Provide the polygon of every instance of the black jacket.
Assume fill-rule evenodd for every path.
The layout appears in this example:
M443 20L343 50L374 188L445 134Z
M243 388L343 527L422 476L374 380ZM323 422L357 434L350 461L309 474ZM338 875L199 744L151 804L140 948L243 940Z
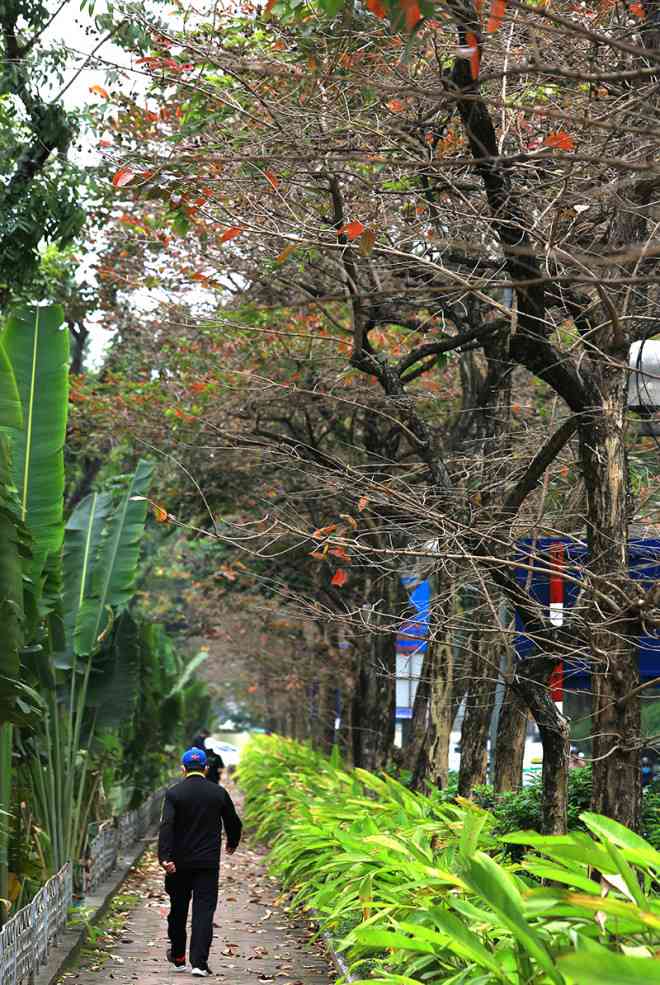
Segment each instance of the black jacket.
M208 767L206 777L209 781L219 785L220 779L220 772L224 767L224 762L221 756L210 749L207 749L203 735L198 735L193 740L192 746L204 751L207 757L207 763Z
M223 825L226 833L228 848L234 848L239 844L242 826L231 799L224 787L210 783L200 774L192 774L168 790L165 795L159 833L158 856L160 861L174 861L178 869L197 869L218 867L220 862L221 836Z

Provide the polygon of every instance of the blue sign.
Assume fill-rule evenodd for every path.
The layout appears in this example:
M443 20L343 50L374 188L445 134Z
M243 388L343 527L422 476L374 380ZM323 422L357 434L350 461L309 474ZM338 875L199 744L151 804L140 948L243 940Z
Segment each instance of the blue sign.
M579 582L588 553L586 545L567 538L540 538L535 541L526 539L518 542L514 559L536 569L540 566L543 570L533 570L529 590L532 597L549 609L549 584L550 550L553 545L563 544L565 555L564 572L578 581L564 580L564 610L569 610L575 603L581 588ZM632 579L645 583L645 588L660 580L660 539L632 539L629 545L629 569ZM643 636L639 638L640 677L645 680L660 676L660 636ZM582 684L590 672L588 659L579 656L564 663L565 685ZM515 651L520 660L535 652L535 642L525 632L525 625L520 615L516 610L515 619L516 632L515 641ZM527 568L515 568L515 577L519 584L527 586L530 573Z

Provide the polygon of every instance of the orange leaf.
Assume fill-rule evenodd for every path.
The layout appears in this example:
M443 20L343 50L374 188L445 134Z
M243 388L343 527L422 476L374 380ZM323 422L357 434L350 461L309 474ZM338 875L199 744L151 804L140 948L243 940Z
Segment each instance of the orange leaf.
M571 151L576 147L573 139L569 134L562 130L549 134L544 141L544 145L567 151Z
M488 33L493 33L497 31L501 25L506 9L506 0L492 0L490 17L489 18L486 29Z
M220 238L220 242L223 243L231 240L235 238L240 235L243 231L241 227L237 226L232 226L224 231Z
M339 231L339 235L345 235L350 241L362 235L366 227L358 220L354 220L342 226Z
M635 16L642 20L646 18L646 11L641 3L635 2L637 3L632 3L629 7L630 12Z
M466 32L466 39L467 45L469 52L471 75L473 80L477 80L479 76L480 66L480 59L479 42L477 36L472 32Z
M126 166L119 169L114 175L112 179L112 184L117 188L122 188L131 182L135 176L135 172L130 167Z
M162 507L153 503L152 507L155 520L159 523L167 523L169 519L168 512Z
M362 256L367 256L372 252L376 239L376 232L370 229L366 229L363 234L361 239L359 251Z
M365 0L367 9L377 17L383 20L386 16L386 9L382 0Z
M344 547L340 546L341 547L334 548L329 551L330 555L334 556L346 561L350 561L350 555L346 551Z
M342 569L338 569L333 576L331 580L331 585L341 587L347 583L348 579L348 573Z
M97 84L95 84L89 87L90 93L96 94L105 99L109 99L109 94L104 88Z
M406 26L408 30L412 30L422 17L420 9L417 0L400 0L400 5L404 13Z
M367 496L361 496L358 502L358 509L361 513L365 509L369 501Z
M276 2L276 0L267 0L266 7L265 5L264 13L267 14L271 12Z
M281 263L285 262L288 258L297 248L297 244L290 243L286 246L276 258L276 263Z
M336 524L332 524L315 530L311 536L315 539L322 539L329 534L335 531L337 526Z
M394 98L385 103L392 113L396 113L404 111L405 107L404 103L400 99Z
M271 171L269 170L265 172L265 176L272 189L275 190L279 187L279 180L276 175Z

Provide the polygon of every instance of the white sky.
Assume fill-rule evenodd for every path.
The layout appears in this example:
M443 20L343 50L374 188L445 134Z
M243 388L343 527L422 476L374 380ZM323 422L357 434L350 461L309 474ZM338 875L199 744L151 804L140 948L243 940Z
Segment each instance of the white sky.
M48 42L65 44L72 54L71 64L66 74L65 85L73 79L62 100L67 108L78 108L86 104L98 102L100 97L90 92L90 87L97 84L107 89L107 68L99 64L99 60L126 68L125 76L119 84L130 93L135 94L144 89L146 81L144 74L130 71L132 60L128 53L110 42L106 42L99 50L88 67L79 70L100 40L91 15L86 11L80 11L78 0L71 0L56 18L45 37ZM100 364L111 334L91 319L88 323L90 334L87 362L88 368L97 368ZM77 159L82 163L94 164L103 152L97 145L96 139L89 134L82 134L82 151L77 152ZM80 269L78 278L90 280L90 268L96 258L91 254ZM104 13L107 7L105 0L98 0L95 10L96 15ZM93 28L87 34L86 28Z

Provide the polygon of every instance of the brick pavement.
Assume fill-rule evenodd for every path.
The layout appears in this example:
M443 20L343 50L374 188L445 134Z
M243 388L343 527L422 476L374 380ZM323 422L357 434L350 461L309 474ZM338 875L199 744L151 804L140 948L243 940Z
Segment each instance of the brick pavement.
M327 985L338 976L321 943L309 940L313 936L304 919L286 912L285 901L279 900L277 883L266 873L262 852L242 843L235 855L222 858L219 902L215 918L214 939L209 959L215 980L228 985ZM58 985L179 985L194 981L190 973L175 973L166 960L168 899L163 890L163 874L151 849L129 876L121 892L135 893L139 903L130 911L123 929L110 930L97 941L95 950L88 949L76 966L62 976Z

